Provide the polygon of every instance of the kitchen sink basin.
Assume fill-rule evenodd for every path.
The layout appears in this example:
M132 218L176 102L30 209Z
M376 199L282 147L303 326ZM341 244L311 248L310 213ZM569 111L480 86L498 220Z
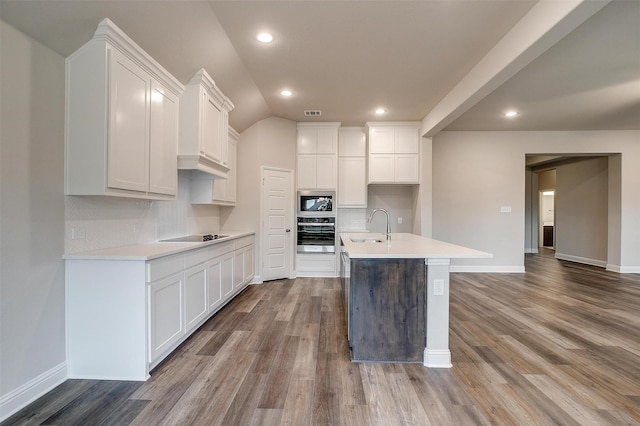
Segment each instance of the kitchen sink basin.
M382 239L374 238L350 238L351 241L355 243L380 243L384 241Z

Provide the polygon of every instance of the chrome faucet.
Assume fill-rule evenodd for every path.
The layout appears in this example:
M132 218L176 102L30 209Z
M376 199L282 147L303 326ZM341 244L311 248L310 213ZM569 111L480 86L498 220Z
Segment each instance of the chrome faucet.
M375 208L371 213L368 220L368 223L372 223L371 222L375 213L379 211L384 212L386 215L386 239L390 241L390 232L391 234L390 225L389 214L385 209L381 208Z

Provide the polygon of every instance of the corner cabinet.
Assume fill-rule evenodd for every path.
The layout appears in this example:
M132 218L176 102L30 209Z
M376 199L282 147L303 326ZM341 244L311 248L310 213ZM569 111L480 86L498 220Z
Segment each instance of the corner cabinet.
M368 155L369 163L368 184L420 184L420 149L419 122L375 122L367 124L369 131Z
M229 170L228 159L228 115L234 108L233 103L222 93L213 80L204 69L200 69L187 84L180 99L180 129L178 151L178 169L198 170L212 175L218 178L225 178Z
M228 148L228 165L229 169L226 179L216 178L210 175L202 173L193 173L191 180L191 204L215 204L225 206L236 206L237 168L237 146L239 135L233 128L229 127Z
M338 130L340 123L326 123L297 123L298 134L297 139L297 189L328 189L337 190L337 156Z
M199 248L146 261L119 257L96 259L66 259L66 292L67 366L69 378L112 380L147 380L151 369L155 367L207 320L244 289L254 278L254 235L249 235Z
M66 195L103 195L149 199L175 199L177 191L177 160L179 101L183 86L108 19L104 19L99 25L92 39L66 59L65 190Z
M356 127L342 127L339 129L338 184L337 199L339 208L367 208L367 202L366 150L366 133L364 128Z

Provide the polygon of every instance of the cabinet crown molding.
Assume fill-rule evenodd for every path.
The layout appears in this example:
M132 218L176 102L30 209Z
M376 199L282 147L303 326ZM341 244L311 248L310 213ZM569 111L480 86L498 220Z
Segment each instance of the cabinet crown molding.
M104 18L99 24L91 41L100 41L109 43L142 67L154 77L163 83L170 90L179 96L184 91L184 86L170 73L161 65L147 53L134 41L128 36L112 21L108 18Z
M213 98L220 107L230 113L235 107L231 100L226 96L223 93L212 78L206 71L204 68L201 68L192 78L187 85L201 85Z
M389 126L399 127L402 126L414 127L418 126L418 128L421 124L421 122L419 121L384 121L379 122L366 122L366 127Z

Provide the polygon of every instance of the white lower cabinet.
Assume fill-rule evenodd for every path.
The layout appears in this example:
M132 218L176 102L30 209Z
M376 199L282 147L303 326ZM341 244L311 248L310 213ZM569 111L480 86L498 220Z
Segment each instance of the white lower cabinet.
M183 320L184 298L183 274L179 273L150 284L149 285L149 328L150 348L149 361L154 360L165 351L175 345L185 334L185 325Z
M207 288L207 264L201 264L184 272L185 301L184 303L185 307L186 329L188 331L195 328L206 318L208 311L208 301L206 296Z
M333 253L324 253L320 254L310 253L296 253L296 275L299 277L318 277L322 276L329 277L333 277L337 276L336 263L336 255Z
M70 259L66 260L67 364L69 378L112 380L147 380L150 370L156 366L196 329L250 283L254 275L254 236L250 235L188 251L147 261L142 260Z

